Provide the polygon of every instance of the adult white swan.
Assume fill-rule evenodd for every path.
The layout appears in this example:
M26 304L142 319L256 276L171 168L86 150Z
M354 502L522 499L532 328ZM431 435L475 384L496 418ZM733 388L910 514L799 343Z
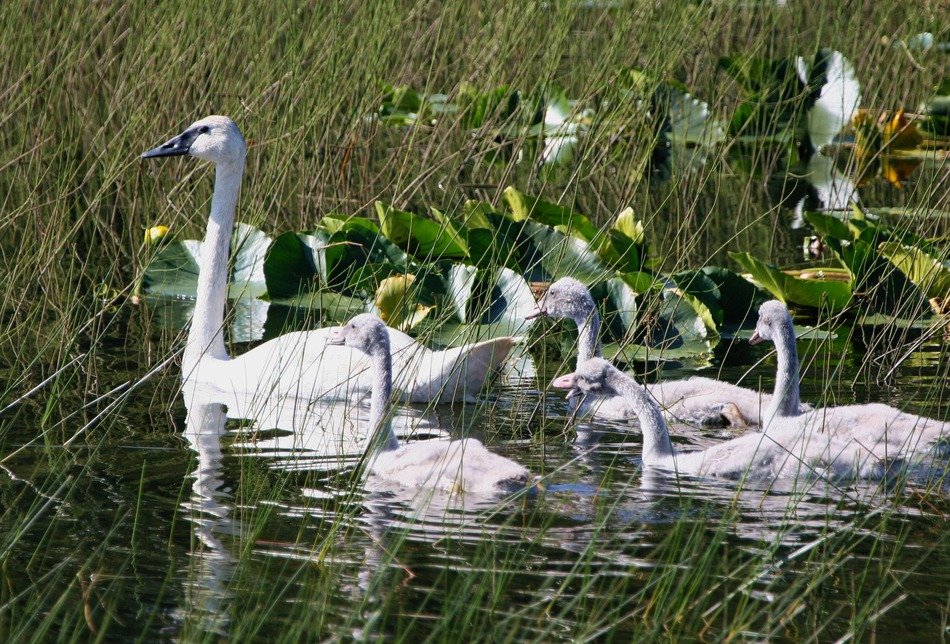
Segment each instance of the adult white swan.
M761 305L756 331L750 342L754 344L769 339L776 345L778 368L774 395L766 394L710 378L696 377L647 385L648 389L668 414L683 420L713 424L725 423L733 426L766 425L772 417L796 416L806 409L801 404L799 390L799 367L793 322L787 308L780 301L774 300ZM601 354L599 339L600 318L589 290L578 280L567 277L553 283L539 301L531 317L544 315L573 320L579 330L577 366ZM621 395L583 403L580 411L611 419L626 419L635 417L635 408Z
M599 397L623 396L639 420L643 437L643 465L647 468L661 468L688 475L762 479L814 477L839 478L879 478L907 463L926 459L940 439L950 437L950 424L901 412L888 406L875 404L847 406L816 410L793 418L776 418L765 432L747 434L700 451L679 452L673 448L660 408L646 389L601 358L593 358L581 364L575 372L554 379L552 387L571 390L569 394Z
M361 354L344 347L327 346L327 329L290 333L265 343L238 357L229 357L225 347L223 333L229 250L238 196L244 170L246 146L239 129L231 119L223 116L210 116L196 122L167 142L142 154L142 158L188 155L213 162L216 170L210 217L202 250L194 314L183 357L183 376L186 381L211 383L223 391L253 392L310 399L350 398L365 395L370 388L372 378L367 361ZM505 359L514 343L513 338L505 337L442 351L431 351L405 334L389 329L397 375L396 385L403 399L416 402L471 400Z
M373 383L371 397L368 468L372 475L404 487L437 489L445 492L482 493L496 493L524 487L530 476L528 470L511 460L488 451L480 441L473 439L446 441L435 440L415 442L400 446L387 418L392 389L392 363L390 349L390 337L383 322L371 314L357 315L343 326L331 329L327 340L335 345L345 345L368 355L372 365Z

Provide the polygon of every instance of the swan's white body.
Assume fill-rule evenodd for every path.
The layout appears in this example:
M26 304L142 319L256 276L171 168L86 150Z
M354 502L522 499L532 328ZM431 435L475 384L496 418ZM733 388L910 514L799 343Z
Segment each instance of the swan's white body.
M214 384L218 389L317 400L353 400L365 397L370 391L372 383L371 365L365 356L346 347L327 345L329 329L288 333L256 347L246 353L231 359L203 358L193 366L193 371L184 373L186 378ZM429 350L404 333L387 327L393 348L394 384L402 400L409 402L432 402L471 401L508 354L515 341L510 338L501 338L441 351Z
M368 393L371 381L367 363L358 353L345 347L327 347L327 329L287 334L265 343L238 357L230 358L225 348L223 332L230 244L237 202L244 170L246 146L240 131L230 119L220 116L211 116L196 122L177 137L142 155L146 158L189 154L215 163L216 176L210 216L202 251L195 308L183 358L183 376L186 381L209 383L222 390L309 398L350 398ZM404 399L417 402L471 400L503 362L515 341L511 338L500 338L443 351L430 351L403 333L390 329L398 374L396 384Z
M950 437L950 424L901 412L885 405L858 405L816 410L794 418L776 418L765 432L748 434L700 451L680 453L673 449L666 424L658 406L645 389L602 359L596 358L584 363L575 373L555 379L552 386L574 390L589 396L624 396L637 415L643 436L643 467L664 469L687 475L761 479L817 477L838 479L845 478L879 478L909 462L925 460L940 440Z
M706 377L695 377L646 385L668 416L690 423L725 423L732 426L764 426L774 417L796 416L806 410L800 403L798 361L793 325L787 309L781 302L773 301L762 305L757 332L761 337L775 341L778 357L778 370L774 394L767 394ZM574 278L562 278L550 286L533 315L546 315L574 320L579 330L577 366L601 354L599 339L600 318L593 299L585 286ZM578 408L579 413L615 420L630 419L636 417L636 409L622 396L609 396L596 399L584 399Z
M392 389L392 360L386 326L377 318L368 314L361 314L345 325L331 330L330 341L365 352L370 359L373 382L371 399L370 442L367 464L371 475L386 482L408 488L431 489L454 493L497 493L525 486L531 476L525 468L511 460L488 451L480 441L473 439L450 441L426 441L400 445L386 417Z

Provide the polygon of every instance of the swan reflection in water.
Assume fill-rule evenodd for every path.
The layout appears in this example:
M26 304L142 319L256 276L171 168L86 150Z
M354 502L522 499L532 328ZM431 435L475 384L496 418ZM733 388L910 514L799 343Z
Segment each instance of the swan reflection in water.
M185 575L185 608L178 617L186 633L191 627L206 633L226 635L230 619L224 608L231 596L228 588L235 566L235 562L230 550L221 542L220 535L231 532L233 497L225 490L222 469L221 437L226 433L226 411L222 404L208 400L191 399L187 405L185 436L198 458L197 466L193 473L192 490L189 500L183 504L185 515L192 523L195 537L192 541L189 569Z
M257 499L272 511L266 531L253 545L254 554L307 566L316 561L340 569L340 592L350 600L338 605L357 608L345 620L356 637L371 635L390 604L389 595L409 587L420 593L431 580L416 577L421 571L448 570L461 574L480 565L485 548L500 548L530 560L544 558L548 570L572 571L580 557L590 561L590 574L627 575L632 568L649 569L663 564L653 551L669 525L692 520L699 529L713 529L722 523L751 553L761 553L762 544L769 544L776 562L748 591L765 593L779 575L785 560L839 533L874 533L876 522L865 515L895 510L894 494L880 484L860 482L839 486L813 480L797 488L793 482L763 483L681 477L640 467L640 444L627 427L605 422L579 426L580 445L550 445L544 454L531 450L531 470L548 473L543 493L504 498L394 487L335 473L355 465L365 449L367 407L350 404L319 404L289 399L266 398L220 401L220 395L198 390L185 397L188 408L186 436L199 457L189 505L194 531L187 621L214 632L225 632L230 618L220 613L231 604L235 560L229 540L247 532L233 513L234 499L226 489L221 466L222 438L233 443L240 458L264 459L270 469L291 474L304 470L318 473L317 480L279 490L279 497ZM397 405L393 425L402 437L414 432L443 438L475 420L443 407L425 410ZM708 446L720 441L695 430L676 439L697 446ZM498 402L503 407L519 397L502 390ZM314 534L316 539L280 538L280 534ZM228 419L244 421L233 431L227 431ZM425 548L404 547L408 544L427 544Z
M293 474L301 471L322 473L320 486L279 492L279 498L259 498L276 510L275 532L280 524L326 527L335 524L348 543L338 543L328 557L337 563L358 562L359 571L350 585L351 591L369 597L389 590L381 580L402 567L394 553L403 539L433 542L452 534L476 543L486 538L485 530L479 525L484 513L498 507L500 500L497 495L459 494L403 488L370 477L354 485L354 477L332 475L356 465L367 448L368 406L344 402L310 402L297 399L260 396L241 397L198 385L185 387L184 396L187 410L184 436L198 456L190 499L184 506L195 534L186 589L187 607L179 618L185 627L223 634L231 621L226 609L235 592L230 586L237 563L228 538L247 532L233 515L234 499L224 482L222 442L227 443L240 457L265 459L272 470ZM400 404L392 413L393 429L401 439L445 440L459 416L441 409L422 410ZM267 555L309 561L318 557L312 543L260 537L253 550Z

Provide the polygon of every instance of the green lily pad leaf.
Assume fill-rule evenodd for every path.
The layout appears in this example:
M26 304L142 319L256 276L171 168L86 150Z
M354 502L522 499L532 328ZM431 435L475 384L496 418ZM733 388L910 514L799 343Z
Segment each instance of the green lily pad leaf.
M362 297L369 298L373 296L383 280L391 276L405 274L405 269L388 262L377 262L356 266L350 276L347 290Z
M936 298L944 302L950 295L950 268L944 263L920 249L895 242L884 242L879 247L880 253L885 257L926 294L930 298Z
M490 216L495 214L493 207L486 202L467 200L462 207L462 217L465 229L469 231L480 229L491 231L495 228L491 221Z
M247 224L238 222L233 233L231 247L232 257L231 283L236 286L244 284L254 289L259 290L265 282L264 269L264 261L272 239L260 230Z
M446 281L448 293L448 308L454 316L458 322L465 323L469 321L467 317L467 308L472 296L478 270L475 266L459 264L454 264L447 270Z
M796 324L795 329L795 334L796 340L805 340L824 341L837 339L839 336L835 332L811 326L800 325ZM739 339L750 340L755 330L751 329L736 331L732 338Z
M524 319L534 309L535 301L529 285L520 274L506 268L495 271L479 271L474 275L460 269L460 274L471 280L472 288L468 299L455 305L464 307L467 323L462 324L451 320L435 325L431 333L430 341L440 346L454 346L504 336L516 336L525 333L535 321ZM473 267L462 267L467 270Z
M920 316L913 318L907 318L890 315L882 313L875 313L858 317L858 323L863 326L882 327L889 329L911 329L919 331L928 331L938 327L942 327L946 324L945 319L935 316Z
M328 248L322 251L327 271L323 281L330 289L352 295L355 291L352 286L355 273L362 267L372 264L388 264L398 267L403 271L409 269L410 261L406 253L383 235L377 225L366 218L354 217L344 220L328 217L324 217L314 235L321 238L323 231L332 232L327 239Z
M822 213L807 213L805 217L823 237L825 242L850 274L854 290L863 294L869 304L874 310L886 313L893 313L899 308L907 312L923 309L926 305L919 289L901 271L895 271L891 263L876 250L877 240L888 236L887 232L873 222L863 219L850 219L846 222Z
M255 298L242 298L233 302L233 309L229 310L227 318L227 331L229 340L238 343L252 342L264 339L266 321L269 315L270 302ZM174 296L151 294L142 298L147 305L157 327L177 331L185 329L192 320L195 306L194 300Z
M637 291L621 278L613 277L606 281L608 299L612 309L611 313L615 313L620 319L623 328L624 336L636 328L640 305ZM610 324L611 314L603 316L605 327Z
M614 267L624 271L641 271L646 264L647 256L647 244L646 244L643 224L635 218L632 208L627 207L618 215L613 225L608 231L611 244L619 259Z
M715 284L718 289L724 324L754 324L758 317L758 310L762 303L770 299L768 293L732 270L722 267L704 267L701 271Z
M552 228L563 227L562 232L581 239L589 244L601 260L613 265L620 264L620 257L610 243L608 235L595 226L587 217L568 208L522 193L510 185L503 191L503 197L508 209L509 217L515 222L536 222Z
M449 267L446 274L446 286L448 303L445 309L450 312L458 322L484 325L497 323L502 321L520 324L529 313L534 309L535 299L528 284L521 275L506 268L491 270L479 270L472 266L457 264Z
M844 309L851 300L852 288L850 281L812 279L803 279L787 274L775 267L757 260L747 253L738 253L734 252L729 255L764 288L777 298L786 303L813 308L826 308L834 312Z
M143 283L144 291L148 294L184 298L192 298L196 296L200 259L201 242L194 240L186 240L161 246L146 268Z
M322 320L336 322L343 322L356 315L367 311L368 307L364 300L328 291L310 291L288 297L272 298L270 301L272 305L271 312L278 308L302 309L307 311L309 316L312 312L318 312Z
M199 269L202 255L202 243L194 239L162 245L148 265L143 278L144 293L188 298L196 296ZM262 296L267 290L263 267L266 253L271 241L262 231L243 223L237 223L232 238L231 251L233 268L229 276L228 295L231 299Z
M587 284L591 284L604 278L610 271L587 242L572 235L566 235L549 226L531 221L521 222L524 238L530 242L536 251L533 255L551 281L569 275ZM526 271L530 275L530 265ZM532 265L535 263L529 259Z
M441 347L455 347L496 338L507 337L516 337L526 332L532 321L519 321L505 319L495 323L479 324L462 324L455 322L442 323L435 325L424 335L428 344Z
M611 278L606 281L607 299L604 318L605 335L617 335L610 333L615 323L613 319L618 318L623 328L620 345L637 344L650 347L675 348L687 344L692 345L691 353L703 346L703 351L710 347L709 339L716 335L715 327L710 330L709 311L698 300L690 297L678 288L664 288L659 282L644 295L635 291L623 278Z
M690 270L673 273L670 277L682 292L682 296L687 299L706 324L708 331L715 332L723 324L725 318L722 299L718 286L706 273L696 270Z
M324 254L319 251L323 244L315 236L289 231L278 236L271 245L264 261L264 274L268 294L271 299L290 297L318 288L318 279L321 275L326 278L326 262Z
M399 275L386 278L380 284L375 294L374 305L381 319L390 326L406 332L411 330L425 319L434 308L420 303L413 287L416 280L415 275Z
M569 208L545 201L537 197L532 197L521 192L509 185L503 192L503 197L513 220L518 221L530 220L544 224L551 227L558 226L564 226L586 241L590 241L597 237L600 231L588 218L575 212Z
M468 249L465 241L454 228L443 225L415 214L393 208L377 201L375 207L380 221L383 234L391 241L416 257L425 260L452 259L463 260L468 258Z
M602 346L603 358L620 364L638 362L664 362L668 361L685 362L689 361L692 367L699 368L709 366L712 354L714 343L703 340L682 343L675 347L666 347L658 348L635 343L608 343Z

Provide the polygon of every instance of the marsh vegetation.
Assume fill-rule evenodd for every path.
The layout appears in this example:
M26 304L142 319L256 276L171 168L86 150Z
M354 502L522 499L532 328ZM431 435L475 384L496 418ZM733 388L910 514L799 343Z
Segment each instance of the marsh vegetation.
M743 482L669 477L642 470L636 424L578 421L547 384L574 364L578 331L565 321L523 321L547 282L568 275L589 283L602 316L605 355L647 383L698 374L768 391L776 378L774 355L747 342L759 303L778 296L796 312L804 401L816 406L875 401L950 421L948 377L950 70L950 26L941 4L750 2L649 2L234 4L5 3L0 9L0 316L0 635L6 640L143 638L147 640L417 638L535 639L945 639L950 636L950 488L947 461L884 481ZM194 290L214 173L196 161L145 165L139 155L197 119L214 113L231 115L249 141L225 334L232 356L289 330L322 327L371 308L427 346L451 346L477 338L518 334L520 346L497 381L469 405L399 404L392 421L400 439L472 436L541 477L537 492L492 500L369 489L357 472L366 408L351 404L299 405L259 393L231 401L181 393L180 356ZM732 435L732 430L682 426L673 435L676 448L707 447Z

